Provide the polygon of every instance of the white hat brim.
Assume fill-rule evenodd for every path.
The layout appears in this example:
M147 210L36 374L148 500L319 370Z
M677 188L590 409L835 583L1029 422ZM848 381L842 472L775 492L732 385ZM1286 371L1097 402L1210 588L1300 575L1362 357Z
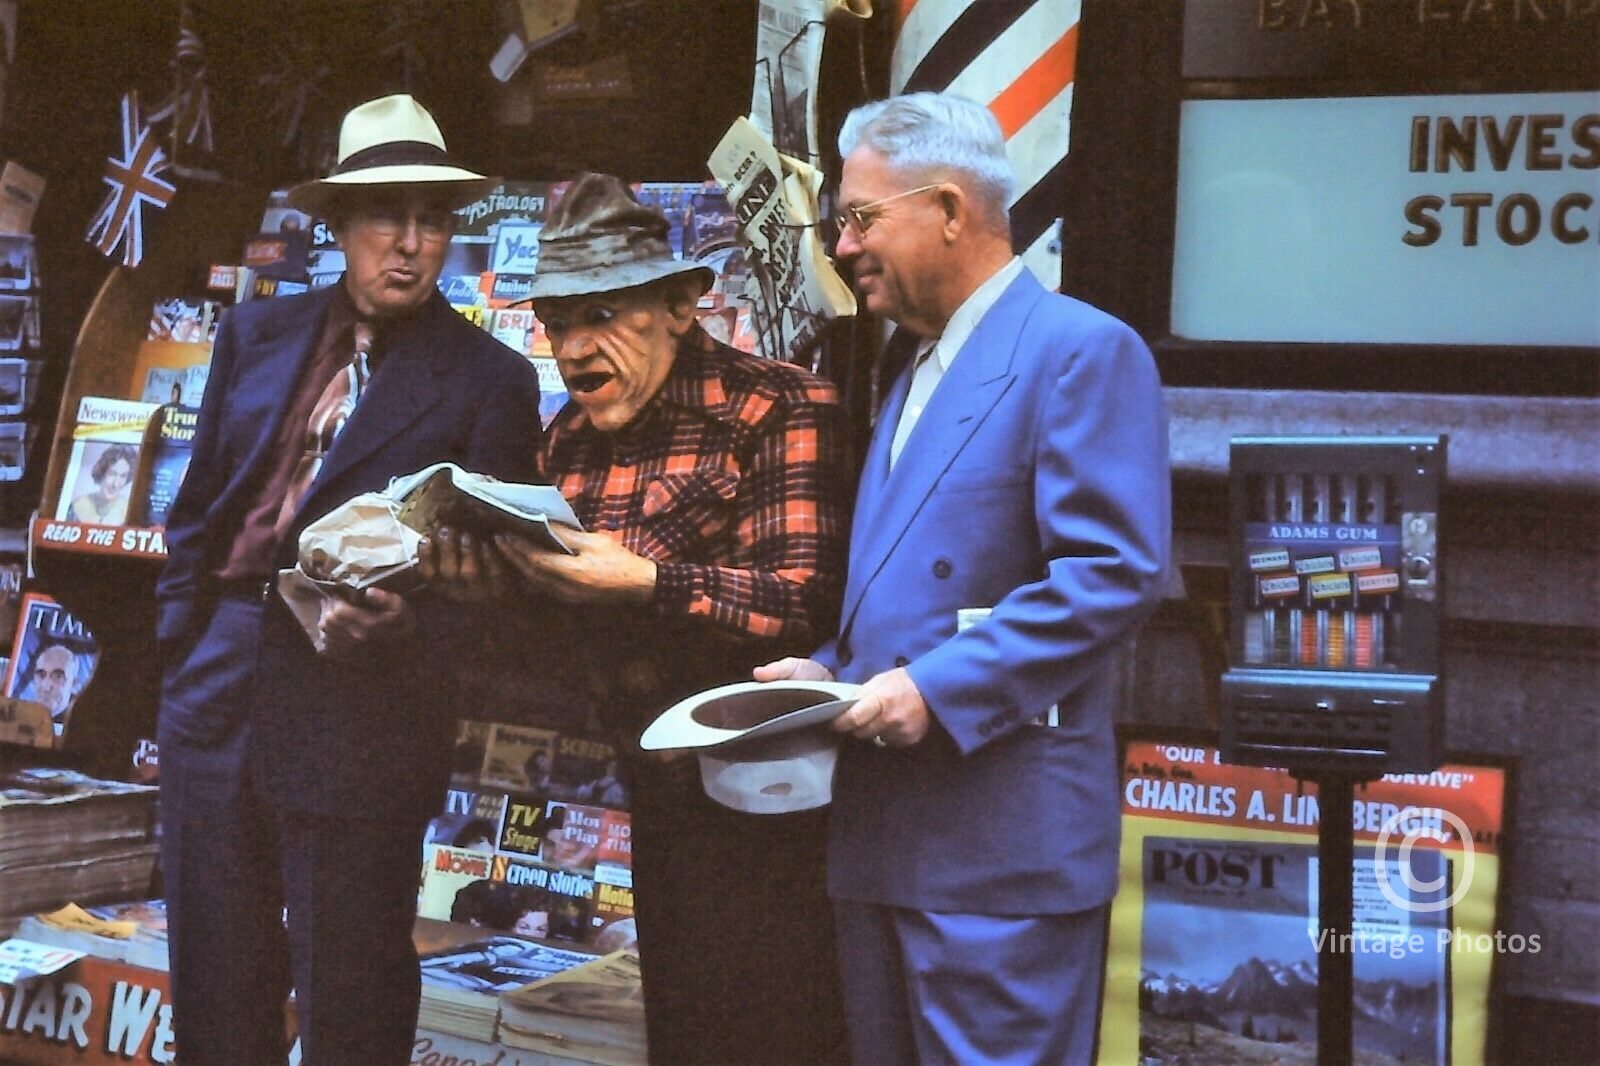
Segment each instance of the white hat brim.
M301 184L290 189L286 198L290 207L317 215L330 197L340 192L368 186L441 186L448 189L462 204L466 203L492 188L497 180L456 166L433 164L398 164L359 169Z
M790 680L770 682L739 682L707 690L680 701L658 716L642 734L639 743L643 750L709 748L789 732L834 719L850 707L859 696L860 685L840 682ZM744 728L725 728L706 723L707 718L722 717L757 697L763 704L788 694L795 709L780 712Z

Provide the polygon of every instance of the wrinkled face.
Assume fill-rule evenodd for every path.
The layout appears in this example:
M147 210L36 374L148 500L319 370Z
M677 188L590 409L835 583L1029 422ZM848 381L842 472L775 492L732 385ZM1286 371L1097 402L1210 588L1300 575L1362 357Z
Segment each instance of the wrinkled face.
M376 192L343 210L333 232L346 257L345 285L355 306L364 318L381 319L404 315L419 308L434 290L444 262L456 218L449 201L419 191Z
M926 334L932 321L941 329L943 322L936 299L934 282L942 268L940 253L944 250L941 227L944 217L935 186L894 173L878 153L861 145L844 160L839 191L840 206L859 209L867 228L853 220L841 231L836 250L837 259L850 265L859 297L870 312Z
M693 323L692 302L675 309L660 285L587 295L536 300L534 309L546 329L561 376L572 400L583 409L596 429L612 433L630 424L666 382L675 360L677 340Z
M544 911L531 910L522 912L510 932L517 935L543 939L549 937L550 923L550 915Z
M78 673L76 657L66 649L58 646L48 648L41 652L35 663L33 673L33 690L35 698L48 707L53 716L65 710L76 682Z
M107 468L99 483L100 489L103 495L112 499L122 493L127 486L131 475L131 467L127 461L118 459Z

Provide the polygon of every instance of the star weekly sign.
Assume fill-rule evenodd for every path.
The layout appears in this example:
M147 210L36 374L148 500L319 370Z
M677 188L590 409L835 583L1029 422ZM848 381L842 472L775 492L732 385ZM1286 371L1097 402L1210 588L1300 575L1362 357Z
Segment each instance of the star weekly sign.
M104 180L111 190L88 229L85 239L107 257L112 257L118 244L122 244L122 263L135 268L143 259L142 213L145 202L164 209L177 191L175 186L156 176L167 164L166 157L149 127L140 119L137 92L130 91L122 97L121 110L122 155L108 157Z

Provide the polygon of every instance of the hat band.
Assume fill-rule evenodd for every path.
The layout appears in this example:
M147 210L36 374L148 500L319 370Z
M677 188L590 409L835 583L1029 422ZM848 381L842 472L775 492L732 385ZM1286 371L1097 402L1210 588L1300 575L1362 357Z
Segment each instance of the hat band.
M566 240L540 240L538 273L567 273L601 268L620 267L632 263L673 259L670 247L664 239L643 233L586 234Z
M355 171L383 166L404 165L450 165L446 152L440 146L420 141L394 141L380 144L358 151L339 161L334 171L335 176Z

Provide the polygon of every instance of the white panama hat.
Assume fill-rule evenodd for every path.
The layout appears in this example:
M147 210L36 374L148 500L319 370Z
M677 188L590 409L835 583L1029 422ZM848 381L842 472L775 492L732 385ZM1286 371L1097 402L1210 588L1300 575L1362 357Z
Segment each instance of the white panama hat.
M314 215L322 215L330 199L341 192L373 186L436 186L452 195L462 205L489 189L496 180L459 167L449 159L441 131L431 114L408 94L395 94L360 104L345 115L340 131L337 165L330 176L293 187L287 195L290 206Z
M660 714L639 739L643 750L696 749L704 789L710 798L732 809L758 814L787 813L824 806L830 801L832 777L841 737L823 726L854 704L861 686L848 683L792 680L766 683L744 682L717 687L687 698Z

